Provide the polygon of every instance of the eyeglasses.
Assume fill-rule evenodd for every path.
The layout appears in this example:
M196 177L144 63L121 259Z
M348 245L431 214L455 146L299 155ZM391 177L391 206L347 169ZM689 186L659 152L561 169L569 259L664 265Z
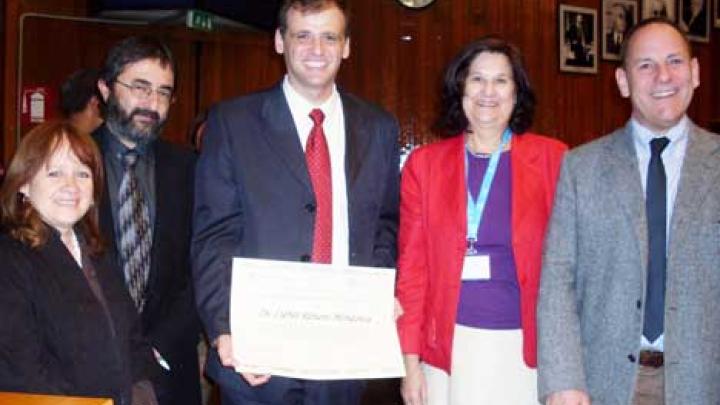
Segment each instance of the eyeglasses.
M115 82L130 90L131 94L135 97L139 99L145 100L150 98L153 92L157 94L159 102L160 101L167 104L173 101L173 89L161 87L162 88L153 89L149 83L138 83L128 84L116 79Z

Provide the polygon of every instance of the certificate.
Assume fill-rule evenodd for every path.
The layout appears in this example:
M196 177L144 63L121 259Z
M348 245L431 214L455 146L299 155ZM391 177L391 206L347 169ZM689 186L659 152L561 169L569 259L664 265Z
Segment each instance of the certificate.
M387 269L234 258L232 274L230 320L233 349L236 371L308 379L355 379L384 378L404 376L404 369L395 322L393 317L395 270Z

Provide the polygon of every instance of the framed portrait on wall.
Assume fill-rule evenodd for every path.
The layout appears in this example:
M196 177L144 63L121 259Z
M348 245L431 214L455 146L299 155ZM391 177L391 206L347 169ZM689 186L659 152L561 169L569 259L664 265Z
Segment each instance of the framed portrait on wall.
M675 0L642 0L642 18L645 19L655 17L662 17L674 22L677 21L676 18Z
M714 8L713 6L714 14L714 27L716 28L720 28L720 9L719 11L720 4L720 0L714 0Z
M709 0L680 0L678 11L678 25L687 35L690 40L701 42L709 42L710 22L711 16L709 12Z
M559 54L560 70L566 72L589 73L597 73L598 48L596 32L597 20L597 9L560 4L558 21L559 27Z
M608 60L620 60L620 52L628 31L638 22L638 3L634 0L603 0L602 5L603 28L602 41L602 58Z

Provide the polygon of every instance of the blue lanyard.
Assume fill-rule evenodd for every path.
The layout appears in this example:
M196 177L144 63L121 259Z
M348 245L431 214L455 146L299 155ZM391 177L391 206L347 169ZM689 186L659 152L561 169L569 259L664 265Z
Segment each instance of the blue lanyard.
M467 190L468 194L467 203L467 218L468 222L467 237L467 255L473 255L477 254L474 244L477 239L478 232L493 180L497 171L500 155L510 141L513 133L508 129L503 132L501 143L496 150L492 153L486 170L484 174L477 200L473 200L469 187L469 164L467 154L465 154L465 165Z

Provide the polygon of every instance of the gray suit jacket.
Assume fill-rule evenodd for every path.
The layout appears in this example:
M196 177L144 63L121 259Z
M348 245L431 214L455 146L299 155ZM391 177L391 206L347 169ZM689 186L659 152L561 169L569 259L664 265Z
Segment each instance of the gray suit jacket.
M569 389L581 389L589 393L594 404L629 404L633 393L642 329L648 243L643 190L629 125L607 136L578 148L566 155L559 181L553 214L546 239L538 304L539 397L544 400L551 392ZM691 124L689 137L669 234L664 345L666 404L720 405L720 186L720 137Z

